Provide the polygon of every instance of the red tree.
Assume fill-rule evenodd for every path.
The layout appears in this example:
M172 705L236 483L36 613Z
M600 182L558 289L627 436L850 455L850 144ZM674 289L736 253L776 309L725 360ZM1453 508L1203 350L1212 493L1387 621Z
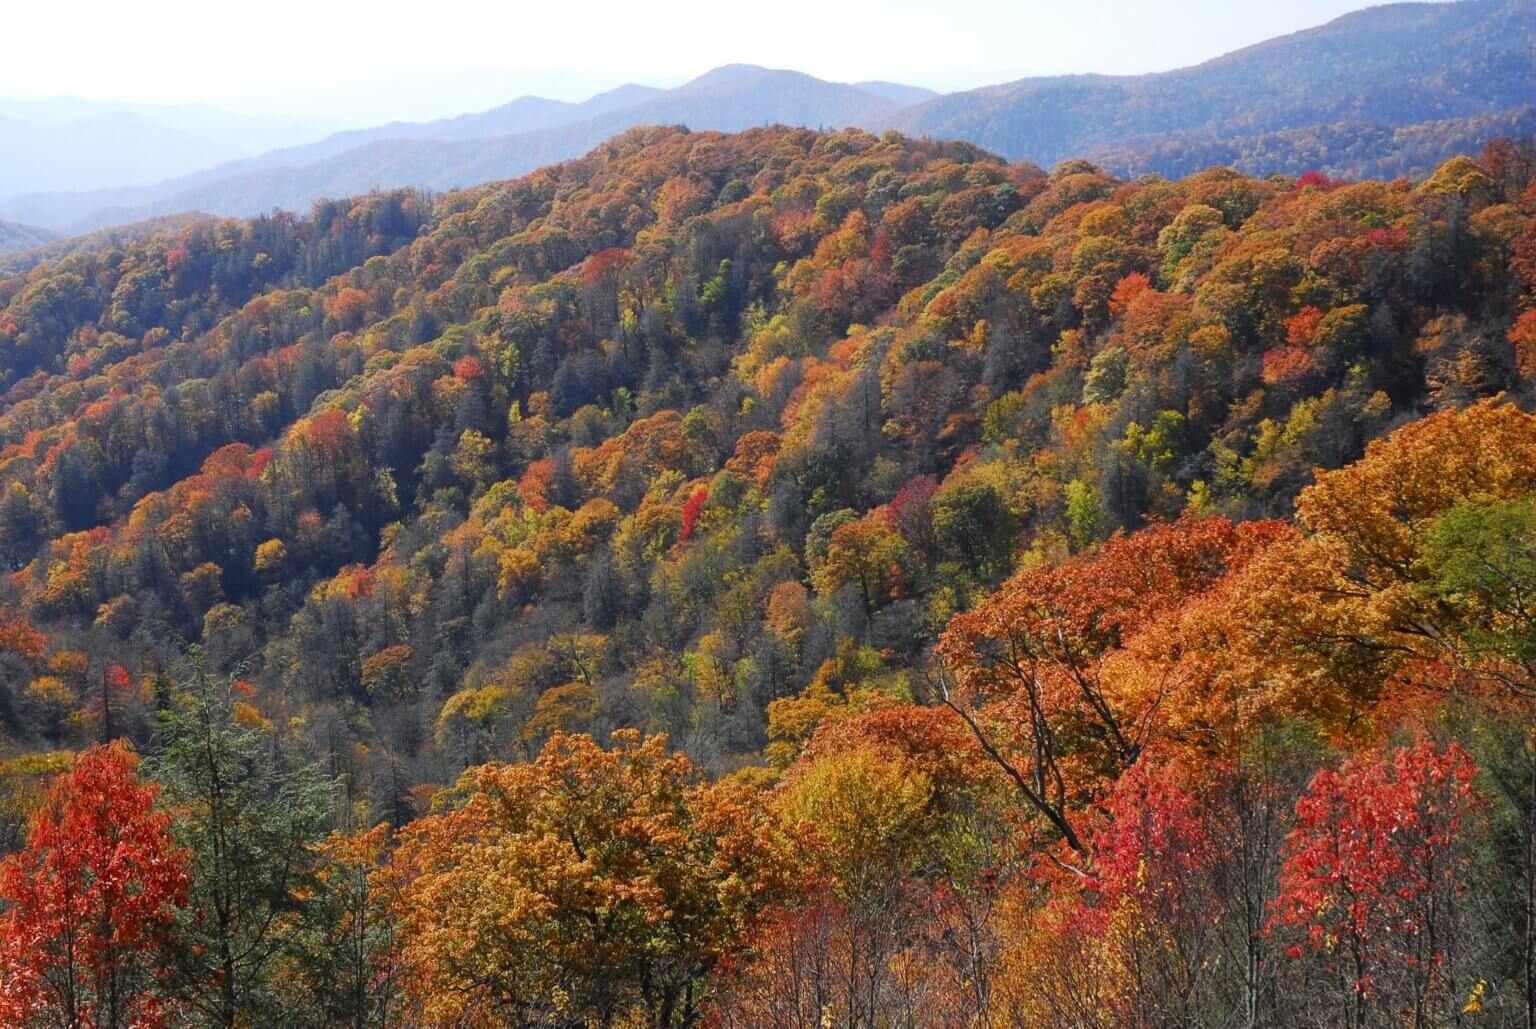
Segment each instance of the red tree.
M1459 900L1469 860L1465 837L1470 819L1483 804L1474 786L1475 764L1458 744L1439 751L1431 741L1398 750L1390 760L1358 760L1318 773L1296 808L1297 823L1289 838L1270 929L1300 930L1303 942L1290 950L1298 958L1306 948L1321 955L1343 986L1344 1019L1351 1027L1364 1024L1372 1008L1421 1018L1437 1004L1455 1004Z
M166 956L173 906L183 902L187 891L186 857L169 836L170 817L153 811L157 787L139 782L138 759L124 744L116 743L81 753L72 771L57 779L34 818L26 849L0 862L0 899L8 907L0 920L0 1024L101 1029L163 1025L167 1015L156 989L157 971Z
M685 542L691 538L697 526L708 498L708 490L701 487L688 497L683 506L681 527L679 535L679 542Z

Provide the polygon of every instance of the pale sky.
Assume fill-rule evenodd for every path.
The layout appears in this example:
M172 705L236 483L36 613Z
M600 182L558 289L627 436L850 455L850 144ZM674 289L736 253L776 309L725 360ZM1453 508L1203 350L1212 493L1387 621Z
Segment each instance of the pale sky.
M729 61L798 69L831 80L893 79L948 91L1037 74L1084 71L1130 73L1178 68L1369 5L1361 0L887 0L776 0L767 4L729 0L586 0L580 3L503 0L54 0L7 3L3 21L5 59L0 62L0 97L70 95L125 101L212 101L284 94L283 107L315 85L373 79L406 71L428 91L462 89L448 73L466 69L567 70L546 91L579 94L627 80L672 84Z

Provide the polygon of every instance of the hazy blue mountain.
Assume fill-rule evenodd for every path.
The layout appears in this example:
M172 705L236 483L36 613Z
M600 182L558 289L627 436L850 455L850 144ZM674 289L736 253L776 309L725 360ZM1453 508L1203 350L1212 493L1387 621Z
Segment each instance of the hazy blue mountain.
M521 174L548 163L578 156L604 140L640 124L685 124L693 128L733 131L772 123L827 128L873 124L890 118L903 107L899 100L856 86L826 82L802 73L730 64L669 91L628 85L577 104L528 97L479 114L427 123L403 123L333 136L312 144L226 164L147 187L21 196L0 205L0 214L74 233L184 210L227 215L250 215L275 208L304 209L315 199L403 185L442 189Z
M384 140L471 140L526 133L584 121L633 106L665 91L652 87L630 84L599 94L581 103L526 96L486 111L426 122L397 122L335 133L305 145L277 149L244 161L234 162L213 170L218 178L266 168L295 167L324 159ZM198 181L207 181L206 173Z
M966 139L1007 157L1050 165L1067 158L1152 152L1169 144L1260 136L1342 123L1387 127L1483 117L1536 104L1536 5L1529 0L1465 0L1455 3L1392 4L1347 15L1325 25L1246 48L1192 68L1158 74L1124 77L1084 75L1029 79L945 96L901 112L889 125L913 134ZM1142 166L1162 170L1154 160Z
M331 82L292 84L273 82L260 94L218 98L218 107L245 113L274 114L302 111L345 121L336 128L362 128L392 122L426 122L492 109L520 96L534 96L577 103L633 80L668 89L687 80L683 75L627 74L622 69L520 69L469 66L444 69L395 68L376 77Z
M0 100L0 198L37 190L82 190L152 183L218 163L317 138L337 129L336 123L317 120L234 114L199 105L109 104L69 97L40 100Z
M45 123L8 118L0 119L0 182L0 197L46 188L75 190L96 188L110 184L147 183L234 156L238 153L228 146L136 114L119 112L94 115L78 121Z
M208 104L163 104L101 101L69 96L35 99L0 98L0 118L44 124L66 124L112 114L134 115L180 131L228 146L239 152L252 155L317 139L358 125L356 121L332 116L289 115L241 112Z
M874 80L853 83L856 88L894 101L903 105L915 105L938 97L940 93L932 89L893 82Z

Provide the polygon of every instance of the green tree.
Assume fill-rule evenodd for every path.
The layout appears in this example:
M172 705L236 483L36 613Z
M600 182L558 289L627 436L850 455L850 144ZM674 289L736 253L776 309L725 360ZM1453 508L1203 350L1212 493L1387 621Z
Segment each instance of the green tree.
M331 808L332 786L312 768L287 766L266 730L244 728L233 717L239 689L234 683L209 679L198 666L161 715L151 773L163 786L163 799L176 817L175 833L190 855L191 888L188 906L178 915L174 933L178 945L177 986L207 1024L226 1027L282 1024L279 985L310 899L317 893L317 852Z
M964 482L941 490L933 500L933 521L935 532L941 547L973 572L984 577L999 577L1007 571L1019 531L1018 519L996 487L986 482Z
M1100 504L1097 492L1092 486L1078 479L1074 479L1065 486L1066 511L1069 536L1074 548L1078 550L1085 549L1104 536L1109 526L1109 517Z

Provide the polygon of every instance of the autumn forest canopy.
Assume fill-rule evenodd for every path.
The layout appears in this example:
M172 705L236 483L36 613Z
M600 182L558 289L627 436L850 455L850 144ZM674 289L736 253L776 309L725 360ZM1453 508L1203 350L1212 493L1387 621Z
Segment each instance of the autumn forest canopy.
M1536 1026L1536 147L1500 139L1413 182L1204 173L1122 180L1083 160L1042 168L895 132L638 128L574 161L464 192L384 191L249 220L193 220L81 243L0 276L0 854L0 1026L819 1027L823 1026Z

